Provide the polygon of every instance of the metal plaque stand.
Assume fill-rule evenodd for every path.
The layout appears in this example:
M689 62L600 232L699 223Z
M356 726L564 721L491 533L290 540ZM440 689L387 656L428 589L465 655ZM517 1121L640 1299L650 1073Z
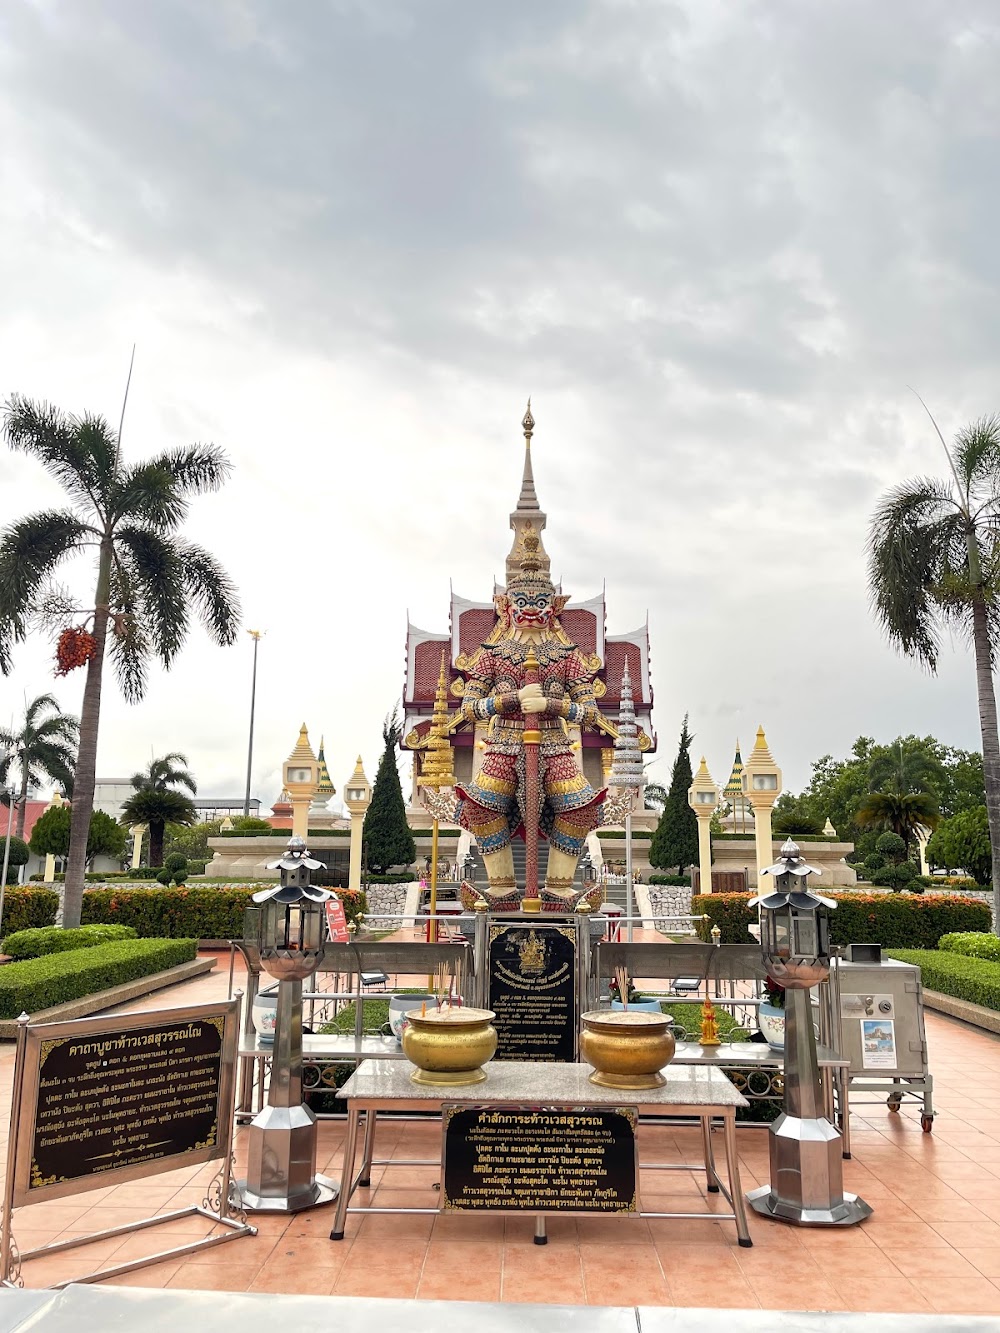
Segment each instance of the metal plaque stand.
M135 1233L168 1222L198 1215L225 1230L145 1257L51 1284L54 1289L104 1280L245 1236L257 1235L256 1228L248 1224L239 1195L232 1183L236 1051L241 997L239 991L233 1000L219 1004L185 1006L163 1011L87 1019L66 1023L32 1025L27 1014L21 1014L18 1027L7 1165L0 1230L0 1287L22 1287L21 1264L35 1258L49 1256L94 1242ZM35 1126L34 1120L37 1086L28 1087L28 1074L39 1070L35 1063L42 1039L59 1039L78 1033L83 1039L113 1023L116 1034L161 1023L179 1023L220 1016L224 1019L218 1110L219 1143L213 1148L206 1148L179 1161L175 1155L29 1191L28 1182ZM13 1235L12 1220L15 1206L22 1206L175 1169L185 1161L222 1160L218 1172L208 1185L203 1203L20 1252Z

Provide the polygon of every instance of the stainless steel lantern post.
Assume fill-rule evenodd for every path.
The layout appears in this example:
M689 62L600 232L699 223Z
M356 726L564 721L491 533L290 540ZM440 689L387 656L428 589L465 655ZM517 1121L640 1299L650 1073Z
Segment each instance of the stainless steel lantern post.
M789 840L782 846L778 863L762 870L761 874L774 876L774 893L750 901L761 907L761 948L768 975L785 990L784 1107L769 1129L770 1183L746 1196L756 1212L797 1225L851 1225L871 1215L872 1209L856 1195L843 1193L841 1134L825 1117L809 990L830 975L828 910L836 908L835 902L810 893L806 886L807 876L819 872L805 863L796 844Z
M333 1201L339 1192L336 1183L316 1174L316 1120L302 1097L302 982L316 970L325 951L325 902L334 894L310 883L310 872L323 864L309 856L304 839L293 836L283 857L268 867L281 869L281 884L253 895L252 930L258 940L262 967L279 982L274 1043L267 1103L249 1126L247 1179L238 1184L247 1211L292 1213Z

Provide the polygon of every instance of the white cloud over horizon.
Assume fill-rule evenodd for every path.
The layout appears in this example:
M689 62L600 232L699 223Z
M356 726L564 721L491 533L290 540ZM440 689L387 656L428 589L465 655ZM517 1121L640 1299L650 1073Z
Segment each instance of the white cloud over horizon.
M959 644L932 680L888 649L869 616L863 570L867 519L881 489L906 475L944 472L940 448L909 386L919 389L947 433L996 407L999 13L986 0L765 3L513 0L499 11L454 0L338 0L292 7L262 0L10 0L0 14L0 388L117 419L132 342L138 347L123 444L131 454L211 438L235 464L224 492L194 502L189 531L219 557L240 586L246 625L262 629L253 793L269 806L301 720L325 748L339 790L360 751L373 778L382 718L402 689L406 613L427 629L446 626L448 587L481 599L502 567L521 470L520 414L530 392L537 423L533 458L554 569L574 597L591 596L606 579L611 634L650 619L660 777L667 777L684 711L718 781L726 778L737 733L746 747L762 721L789 788L802 787L812 758L846 751L857 734L934 733L949 744L980 748L972 661ZM106 690L98 773L120 777L168 748L187 752L205 795L243 792L251 642L218 651L196 629L171 674L156 672L140 708ZM0 686L0 720L45 689L77 711L83 679L51 680L51 644L31 642ZM59 498L36 464L0 451L0 524Z

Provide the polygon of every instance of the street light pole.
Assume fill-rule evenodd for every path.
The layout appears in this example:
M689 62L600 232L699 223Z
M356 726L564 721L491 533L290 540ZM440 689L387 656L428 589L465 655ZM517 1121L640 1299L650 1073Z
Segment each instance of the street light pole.
M248 753L245 796L243 813L245 817L249 816L254 727L258 644L263 632L251 629L247 631L253 640L253 660Z

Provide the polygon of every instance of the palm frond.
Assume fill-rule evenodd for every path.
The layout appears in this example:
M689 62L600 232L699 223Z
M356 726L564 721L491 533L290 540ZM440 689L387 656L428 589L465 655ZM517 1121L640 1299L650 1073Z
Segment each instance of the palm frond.
M984 493L995 494L1000 473L1000 416L992 415L983 417L960 430L956 437L954 452L956 468L971 498Z
M235 643L241 621L240 603L235 585L212 555L201 547L188 542L180 550L188 593L205 628L220 646Z
M218 490L231 473L231 465L224 451L214 445L192 445L165 451L146 462L145 468L161 469L170 474L177 492L180 496L201 494Z
M138 703L144 695L149 644L137 611L139 595L126 563L121 560L117 552L111 569L110 604L117 614L109 640L111 657L119 685L126 700L131 703Z
M177 544L160 534L144 528L127 524L119 527L116 537L116 552L120 564L124 567L135 598L136 610L148 648L168 667L183 643L188 627L185 575Z
M933 588L940 582L942 549L951 549L954 525L961 522L961 511L948 484L933 478L918 478L892 488L881 497L871 521L867 545L869 591L873 610L886 635L905 653L916 657L932 671L936 668L939 644Z
M68 511L45 511L25 518L9 526L0 540L0 672L6 673L10 667L10 646L24 640L35 603L51 571L69 554L82 546L93 531Z
M13 395L4 407L4 436L12 449L36 457L74 500L99 516L111 477L115 438L104 418L92 415L76 418L44 402L37 403L18 395Z
M141 526L149 526L158 530L176 529L186 516L188 509L187 501L179 494L175 478L169 469L160 464L146 462L138 466L123 469L116 484L111 509L115 522L125 520Z

